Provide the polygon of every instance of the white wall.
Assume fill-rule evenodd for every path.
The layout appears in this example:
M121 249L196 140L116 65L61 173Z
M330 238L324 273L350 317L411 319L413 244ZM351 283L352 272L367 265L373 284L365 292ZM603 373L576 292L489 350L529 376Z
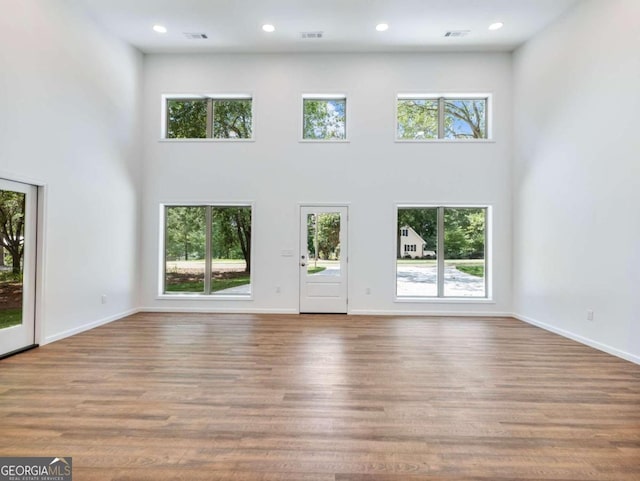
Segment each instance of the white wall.
M640 170L638 120L640 109L640 3L635 0L586 1L514 53L515 124L514 213L514 309L520 316L629 359L640 361L640 237ZM587 309L594 309L594 322L586 321Z
M44 279L42 343L65 336L137 307L139 223L139 107L142 66L142 55L132 48L106 34L69 2L57 0L0 0L0 176L46 183L46 199ZM108 295L108 304L101 304L101 294Z
M148 309L184 309L262 311L298 311L298 258L280 256L283 248L298 252L298 205L305 202L350 203L350 263L349 308L351 312L510 313L511 255L511 56L507 54L473 54L197 55L145 55L144 86L144 210L142 306ZM395 303L395 203L489 204L493 206L493 303L468 302ZM159 203L188 201L214 202L253 201L255 205L253 277L253 301L227 301L157 300L158 273ZM394 143L395 95L400 92L470 92L493 93L494 105L494 143L416 144ZM188 142L160 142L161 95L167 93L254 93L255 143ZM349 111L348 126L349 143L299 143L302 93L347 92Z

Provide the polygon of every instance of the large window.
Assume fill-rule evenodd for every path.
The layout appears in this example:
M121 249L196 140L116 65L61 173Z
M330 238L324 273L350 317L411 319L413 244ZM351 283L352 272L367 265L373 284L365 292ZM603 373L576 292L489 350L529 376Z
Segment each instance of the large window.
M487 110L488 98L423 97L415 95L399 95L397 101L397 130L396 135L398 140L422 140L445 139L451 140L472 139L488 139L487 118Z
M303 96L303 129L302 138L305 140L342 140L346 139L346 96L340 96L328 97L322 96Z
M164 255L163 294L188 294L249 296L251 292L251 252L252 210L250 206L221 206L202 205L198 206L165 206Z
M208 138L219 139L251 139L253 134L252 98L237 95L236 97L222 98L213 97L207 98L167 98L165 107L166 111L166 139L204 139Z
M396 292L397 298L426 297L487 297L486 269L487 207L399 207L397 214L397 231Z

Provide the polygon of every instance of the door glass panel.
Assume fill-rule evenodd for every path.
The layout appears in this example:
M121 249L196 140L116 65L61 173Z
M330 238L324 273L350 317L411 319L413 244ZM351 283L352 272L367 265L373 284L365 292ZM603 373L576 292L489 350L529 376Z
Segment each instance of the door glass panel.
M26 220L26 213L25 209L26 195L22 193L4 190L0 190L0 330L20 325L23 321L23 279L24 257L24 228Z
M206 238L206 208L202 206L172 206L166 208L165 259L165 293L204 293Z
M486 293L485 282L485 240L486 208L444 208L444 234L445 264L444 297L485 297Z
M243 206L241 207L212 207L211 248L211 293L225 295L251 295L251 207Z
M308 255L307 272L308 276L340 276L340 268L341 254L340 241L341 217L339 212L331 212L329 213L316 213L307 215L307 251Z

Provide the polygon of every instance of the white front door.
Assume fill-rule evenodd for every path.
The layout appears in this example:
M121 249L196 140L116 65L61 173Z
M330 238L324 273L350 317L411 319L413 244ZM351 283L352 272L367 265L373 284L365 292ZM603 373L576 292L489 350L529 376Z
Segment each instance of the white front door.
M0 348L0 356L30 346L34 344L35 314L35 286L37 187L31 185L0 179Z
M347 313L347 238L348 208L344 206L301 206L299 271L300 281L300 313Z

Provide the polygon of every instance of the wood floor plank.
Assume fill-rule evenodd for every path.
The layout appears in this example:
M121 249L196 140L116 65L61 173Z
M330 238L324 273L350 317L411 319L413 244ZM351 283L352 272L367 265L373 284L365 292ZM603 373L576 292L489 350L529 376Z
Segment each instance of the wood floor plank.
M73 456L75 479L103 481L151 480L288 481L507 481L638 481L640 477L640 367L512 319L283 315L142 314L133 316L11 358L0 361L0 456Z

